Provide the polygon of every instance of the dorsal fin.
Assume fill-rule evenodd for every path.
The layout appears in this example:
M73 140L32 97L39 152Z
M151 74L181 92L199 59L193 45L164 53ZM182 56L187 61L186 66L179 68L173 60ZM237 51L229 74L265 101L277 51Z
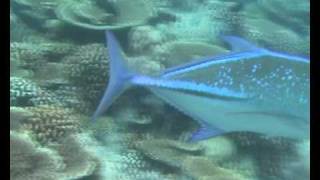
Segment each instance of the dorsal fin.
M231 46L233 52L234 51L241 51L254 50L259 49L258 47L251 43L241 38L236 36L222 35L221 38L227 43Z

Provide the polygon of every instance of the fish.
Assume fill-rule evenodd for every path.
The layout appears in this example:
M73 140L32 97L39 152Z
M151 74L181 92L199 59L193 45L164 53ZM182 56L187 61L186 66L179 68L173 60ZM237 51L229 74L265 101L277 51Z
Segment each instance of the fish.
M308 138L310 130L310 61L308 57L289 54L258 47L247 41L237 36L222 36L223 40L231 46L232 51L225 54L205 57L180 65L166 69L157 76L147 76L129 69L118 41L112 32L106 30L106 39L110 60L110 72L109 81L105 92L97 108L92 117L93 121L103 114L121 94L131 86L141 86L148 89L153 93L178 110L192 118L199 123L200 128L191 135L190 141L198 141L224 134L229 132L244 131L259 133L269 136L278 136L292 138Z

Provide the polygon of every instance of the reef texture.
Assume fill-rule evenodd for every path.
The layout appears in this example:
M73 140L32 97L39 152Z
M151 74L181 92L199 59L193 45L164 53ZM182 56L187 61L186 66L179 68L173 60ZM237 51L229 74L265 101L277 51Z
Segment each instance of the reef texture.
M96 107L100 97L102 97L105 88L108 82L109 62L108 58L107 49L101 44L91 44L87 45L81 46L72 54L64 58L66 69L65 74L71 85L77 89L78 94L81 99L81 101L86 103L86 109L79 109L88 112L92 112Z
M64 108L51 106L38 106L36 107L30 107L26 108L29 114L24 119L20 121L22 129L27 130L35 137L38 142L43 143L55 142L65 138L68 135L79 131L80 129L79 124L80 118L76 116L72 110ZM12 122L17 121L13 119Z
M240 179L244 179L241 175L229 170L220 167L216 164L210 159L203 155L203 151L204 151L203 147L198 144L194 144L184 143L177 141L168 140L164 139L152 139L140 141L136 143L136 147L145 155L154 161L162 164L162 168L173 169L175 170L174 173L181 173L185 174L190 177L196 179L233 179L237 180Z
M73 0L61 3L60 3L55 12L58 18L72 25L80 27L85 28L96 30L117 29L136 25L145 23L148 18L152 17L153 13L152 8L153 8L149 1L142 0L130 1L123 0L111 1L101 1L97 0L93 1L87 0L76 1Z
M15 77L10 77L10 105L13 106L27 106L48 105L53 105L61 106L62 104L54 94L41 88L35 83L30 80L28 80L23 78Z
M196 122L173 109L153 95L141 88L135 88L125 93L115 102L108 112L94 123L89 120L106 88L109 77L109 62L108 51L104 44L104 30L114 30L130 67L142 74L156 75L165 68L177 65L206 56L227 53L229 48L220 39L221 34L230 34L240 36L263 47L295 54L310 55L309 3L305 1L293 0L227 1L217 0L187 0L183 1L161 0L150 1L146 0L44 0L10 0L10 173L10 178L14 180L50 179L55 180L65 179L100 180L110 179L123 180L211 180L270 179L274 180L295 179L304 179L310 176L309 140L299 141L281 138L269 138L262 135L246 132L231 133L196 143L184 142L198 126Z
M10 179L21 180L43 179L54 180L58 180L77 179L92 174L97 165L96 159L80 146L79 140L74 137L70 137L64 140L63 144L57 145L53 147L42 147L31 139L27 133L10 132Z

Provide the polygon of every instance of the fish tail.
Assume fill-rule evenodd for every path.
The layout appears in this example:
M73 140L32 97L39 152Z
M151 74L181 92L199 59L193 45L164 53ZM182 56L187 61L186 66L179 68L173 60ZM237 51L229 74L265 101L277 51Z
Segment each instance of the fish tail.
M97 108L92 117L93 122L95 120L101 115L109 108L116 98L120 96L130 85L130 79L136 74L132 72L134 71L129 70L129 69L123 56L122 57L122 52L119 44L113 33L109 31L106 31L106 39L109 57L109 79L107 88Z

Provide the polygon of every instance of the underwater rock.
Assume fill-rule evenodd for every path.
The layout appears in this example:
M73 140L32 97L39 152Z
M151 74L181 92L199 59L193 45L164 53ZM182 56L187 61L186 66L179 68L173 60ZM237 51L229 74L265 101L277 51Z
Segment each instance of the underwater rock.
M41 147L36 143L32 141L28 134L22 133L18 133L10 130L10 179L19 180L43 179L54 180L60 179L60 175L56 173L60 171L64 168L63 159L54 151L50 149Z
M23 129L30 131L37 141L44 144L51 142L56 142L62 139L68 135L74 133L79 132L80 128L80 119L72 110L65 108L61 107L49 106L38 106L34 107L25 108L33 114L26 118L22 123Z
M77 0L71 0L60 3L55 12L58 18L63 21L72 25L79 27L96 30L117 29L133 26L145 23L149 18L153 16L153 10L151 2L143 0L129 1L125 0L109 1L104 1L94 0L96 1L84 0L79 1Z

